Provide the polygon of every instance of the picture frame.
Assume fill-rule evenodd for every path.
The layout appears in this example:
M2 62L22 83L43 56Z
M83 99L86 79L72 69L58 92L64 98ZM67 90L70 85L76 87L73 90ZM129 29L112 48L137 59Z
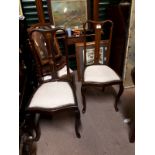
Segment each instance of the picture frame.
M90 65L94 63L94 48L89 48L89 46L86 50L86 65ZM100 47L100 58L99 63L102 64L104 63L104 55L103 57L104 52L103 54L104 47ZM84 49L83 51L83 56L84 54Z
M87 0L47 0L48 7L48 11L50 19L51 24L52 24L57 27L57 26L65 28L78 29L82 29L82 23L88 19L87 7Z
M81 79L82 71L84 67L84 43L77 43L75 44L76 54L76 58L77 68L78 80L80 81ZM94 56L95 42L87 42L86 45L86 65L92 65L94 62ZM106 64L108 51L108 43L107 43L103 41L101 41L100 46L100 58L99 63L102 64Z

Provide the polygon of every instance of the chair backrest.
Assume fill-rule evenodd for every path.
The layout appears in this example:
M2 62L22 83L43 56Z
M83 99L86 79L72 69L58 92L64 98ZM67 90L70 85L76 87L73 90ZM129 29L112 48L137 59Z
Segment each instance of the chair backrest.
M96 21L88 20L83 25L84 41L84 66L98 64L104 64L108 65L109 64L110 50L112 37L113 23L111 20L100 21ZM91 33L93 35L88 34L87 32Z
M35 40L35 47L38 52L40 52L41 49L42 51L43 49L44 53L48 53L47 52L46 46L44 46L44 39L41 33L37 32L34 32L33 35L33 40ZM30 32L34 30L35 29L39 29L37 28L42 29L48 30L52 29L53 26L48 23L43 23L45 24L40 23L32 25L29 29L28 27L28 33L32 33ZM62 55L58 42L57 38L55 36L54 41L55 44L54 44L56 51L56 56L57 58L62 56Z
M69 80L70 76L68 64L67 39L67 34L65 30L61 28L39 27L36 28L31 28L31 30L28 30L29 37L30 41L30 45L35 59L36 65L37 76L39 80L39 82L43 82L43 77L48 75L52 76L51 81L55 80L54 81L59 79L57 72L66 65L67 67L67 76L66 76ZM63 53L65 53L65 56L63 56L62 52L61 53L59 43L56 36L56 35L58 31L62 31L61 32L63 36L63 39L61 39L64 52Z

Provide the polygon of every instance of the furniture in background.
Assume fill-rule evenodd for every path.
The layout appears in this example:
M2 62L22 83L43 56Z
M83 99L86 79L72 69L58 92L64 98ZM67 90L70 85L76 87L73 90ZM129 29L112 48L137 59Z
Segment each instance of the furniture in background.
M74 77L72 76L71 75L70 70L68 64L67 40L67 35L65 30L61 28L53 28L49 29L43 28L36 28L29 32L29 36L34 55L36 62L36 68L37 76L39 80L38 87L34 93L30 102L30 103L27 108L27 111L31 113L37 114L48 113L53 114L58 111L68 110L73 112L75 116L75 129L76 135L79 139L80 137L79 129L80 125L80 114L78 106L76 94L75 89ZM63 35L63 41L64 49L65 57L65 65L59 65L58 66L56 41L55 40L56 32L60 32L60 30ZM40 45L36 42L34 35L36 35L36 33L40 33L40 37L42 37L41 41L43 41L42 45L44 45L44 50L42 47L39 51L38 49ZM44 73L44 65L48 65L48 71Z
M28 25L31 26L32 24L39 23L45 23L50 21L53 22L53 17L48 17L52 15L53 14L49 14L50 12L51 3L55 1L51 0L21 0L22 9L23 13L27 20ZM97 15L96 9L98 11L97 9L99 0L95 0L91 1L90 0L86 0L87 6L87 19L96 19ZM68 0L65 2L69 1L71 0ZM51 24L53 24L52 22ZM27 7L28 6L30 7Z
M129 20L130 16L130 12L131 4L132 0L117 0L113 1L111 0L107 0L106 2L102 0L92 0L94 1L87 0L87 12L88 20L92 20L91 19L100 21L104 20L109 19L113 21L114 25L113 35L111 48L110 65L111 68L114 69L119 76L123 77L124 60L125 58L126 46L128 35ZM21 0L22 7L23 9L23 13L26 18L26 21L30 27L33 23L41 23L52 22L49 24L53 24L53 18L49 17L49 12L50 14L49 8L52 6L49 6L47 2L53 0L28 0L30 1L25 0ZM70 66L74 69L76 69L75 58L75 49L74 45L73 45L69 47L73 49L68 53L72 52L69 63L70 63Z
M40 130L38 122L38 116L33 116L30 114L26 114L25 109L29 99L33 90L31 82L27 73L27 68L26 68L22 54L23 54L21 50L20 48L19 61L19 147L20 155L30 154L31 155L35 155L30 153L33 151L31 150L36 151L36 150L32 149L36 141L38 141L40 136Z
M33 26L33 24L39 23L41 24L50 23L50 25L54 25L54 22L52 12L53 11L52 8L51 4L59 3L67 3L65 2L60 2L48 0L43 1L41 0L29 1L21 0L21 2L23 10L23 14L25 15L28 26ZM74 43L76 42L80 42L80 40L81 38L73 36L72 36L68 38L69 46L68 44L69 48L69 65L74 71L76 68L76 62L75 51L75 47ZM88 0L85 0L86 6L85 5L85 10L87 18L88 19L92 19L93 11L89 8L93 8L92 2ZM77 1L79 0L75 1L78 3L82 3L82 5L84 1ZM67 2L72 3L74 2L67 1ZM26 7L29 6L29 9ZM67 12L68 13L63 13L65 14L69 13ZM79 12L76 13L79 14ZM75 13L76 9L74 12ZM70 19L69 17L68 19ZM60 38L59 40L61 40ZM80 11L81 13L81 10Z
M123 78L123 73L125 58L126 51L127 45L129 27L130 16L131 10L131 2L127 2L132 0L124 0L124 2L118 4L110 5L107 8L106 15L107 13L107 19L108 19L112 20L114 25L113 30L113 34L111 50L110 62L110 66L119 76Z
M26 114L24 121L21 124L20 122L19 131L19 154L21 155L25 155L27 154L32 155L36 155L36 142L39 140L40 136L40 132L39 119L40 115L39 114L35 115L30 114Z
M34 89L36 80L34 74L32 74L33 70L33 60L30 53L28 52L29 50L28 42L27 41L28 37L27 30L26 32L27 26L24 17L19 20L19 149L20 155L30 154L30 155L34 155L36 151L36 149L33 149L34 147L35 142L39 140L40 134L39 122L38 121L39 116L35 116L30 114L27 114L25 110L28 102L30 98Z
M85 113L86 109L86 101L85 94L88 86L96 87L100 87L104 89L104 87L115 85L119 85L119 91L116 97L114 106L116 111L118 111L117 103L118 103L120 97L123 92L124 86L123 88L123 83L121 79L114 70L113 70L108 66L109 64L110 51L112 35L113 24L111 20L101 21L102 22L89 20L83 24L84 31L84 35L85 39L83 44L84 48L83 58L84 64L82 75L82 84L81 89L83 104L83 108L82 112ZM90 36L86 34L86 27L87 27L95 34L94 36ZM87 47L89 43L94 43L93 47ZM102 48L101 44L102 42L103 46Z
M33 75L33 58L30 52L29 52L30 50L28 42L27 25L25 21L25 18L23 18L19 20L19 99L20 107L19 111L24 111L25 109L25 107L33 91L36 84L36 78L34 73Z

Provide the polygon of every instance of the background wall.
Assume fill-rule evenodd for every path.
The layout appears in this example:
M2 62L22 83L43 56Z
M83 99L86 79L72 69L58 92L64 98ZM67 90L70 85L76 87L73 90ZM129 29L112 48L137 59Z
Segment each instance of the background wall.
M124 77L124 83L125 87L133 86L133 83L131 77L131 71L132 69L135 65L135 0L132 1L131 11L130 24L129 29L128 42L126 51L126 55L124 69L124 74L123 79Z
M21 4L20 0L19 1L19 15L22 16L23 14Z

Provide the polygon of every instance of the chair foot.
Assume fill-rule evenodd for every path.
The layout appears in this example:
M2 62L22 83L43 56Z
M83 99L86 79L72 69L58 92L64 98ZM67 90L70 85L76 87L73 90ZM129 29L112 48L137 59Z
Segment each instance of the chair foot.
M119 108L118 110L117 103L115 103L114 106L116 112L118 112Z
M77 138L80 138L81 136L79 132L79 127L80 129L81 125L80 112L78 108L75 110L75 130Z
M116 113L119 109L118 108L118 102L120 98L120 97L122 94L124 90L124 87L122 82L120 85L119 91L116 97L114 106Z
M135 141L135 132L134 131L130 131L129 136L129 141L130 143L134 143Z
M135 141L135 122L133 120L129 126L129 141L130 143L134 143Z
M25 115L26 121L25 127L28 129L26 129L28 134L32 136L31 141L38 141L39 140L41 135L40 124L39 125L40 121L40 114L38 113L33 114L35 113L33 113L29 114L31 113L27 114L26 117ZM34 137L34 133L35 131L35 135Z
M84 107L82 110L82 113L85 113L86 111L86 109Z
M80 133L77 132L76 134L77 138L81 138L81 137Z
M86 111L86 101L85 96L86 88L83 86L81 86L81 88L82 100L83 106L82 113L85 113Z

